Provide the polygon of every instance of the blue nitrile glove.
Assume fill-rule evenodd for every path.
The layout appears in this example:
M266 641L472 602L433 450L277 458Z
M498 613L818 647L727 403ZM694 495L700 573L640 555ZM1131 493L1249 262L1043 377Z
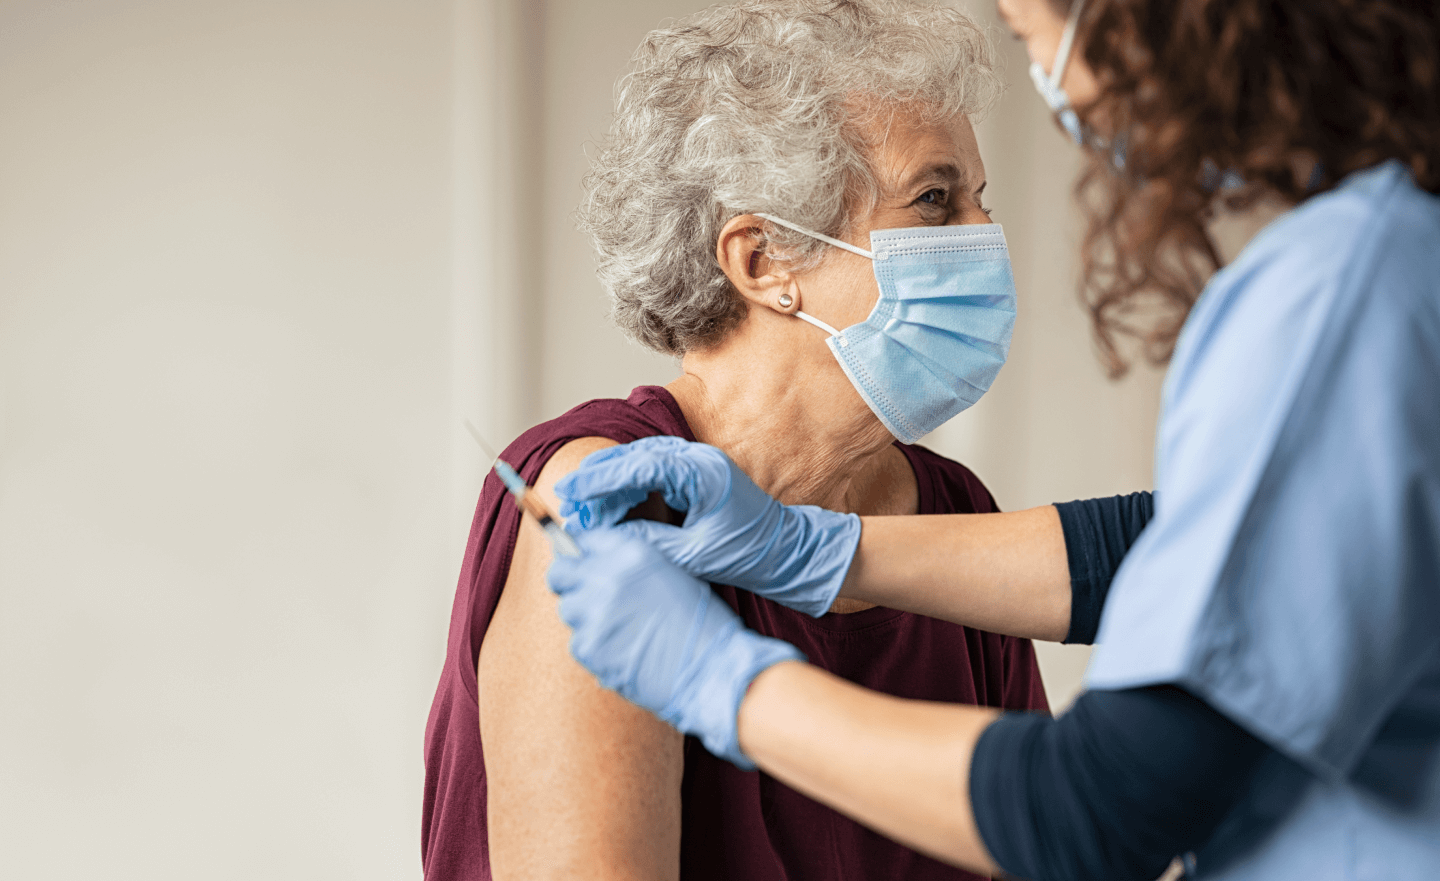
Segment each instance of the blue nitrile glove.
M564 515L577 514L581 528L613 525L652 491L660 491L669 507L687 512L682 528L649 521L631 521L623 527L646 539L683 570L708 581L740 587L816 617L828 611L844 581L859 542L861 527L858 515L832 512L815 506L785 506L764 492L719 449L708 445L662 435L600 450L586 457L578 468L555 485Z
M711 752L747 770L755 766L740 750L736 725L739 706L752 680L768 667L786 660L805 660L792 644L751 632L709 585L681 571L650 545L622 529L598 528L575 536L584 554L580 558L555 555L547 575L548 584L560 597L560 616L572 629L571 654L609 688L683 732L698 736Z

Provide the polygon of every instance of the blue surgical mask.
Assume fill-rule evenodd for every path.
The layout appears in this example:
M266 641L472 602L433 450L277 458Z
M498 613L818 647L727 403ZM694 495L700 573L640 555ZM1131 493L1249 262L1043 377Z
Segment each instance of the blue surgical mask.
M1007 359L1015 318L1015 286L1007 247L1001 226L994 224L872 230L869 251L766 214L755 215L872 260L880 298L864 322L839 330L801 310L796 316L829 333L828 346L858 393L889 431L903 443L914 443L981 398Z

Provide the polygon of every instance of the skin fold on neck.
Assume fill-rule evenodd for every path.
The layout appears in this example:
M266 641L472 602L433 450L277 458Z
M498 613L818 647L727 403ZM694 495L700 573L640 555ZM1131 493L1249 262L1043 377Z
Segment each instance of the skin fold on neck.
M834 510L864 514L914 513L914 504L906 505L914 481L906 457L892 446L893 439L862 403L856 413L853 390L836 388L828 371L808 369L799 356L778 346L767 353L750 353L754 339L726 341L719 351L688 354L682 364L683 375L667 387L676 398L698 440L721 448L763 489L785 504L815 504ZM897 492L891 485L909 476L910 492Z
M917 513L919 499L914 474L905 455L892 445L893 438L870 412L856 413L847 398L858 398L851 390L829 389L823 371L807 370L793 351L785 356L783 347L755 353L755 334L738 333L711 352L686 354L682 376L668 385L698 440L722 448L760 487L785 504L814 504L834 510L870 515ZM830 611L847 614L873 608L874 604L838 598Z

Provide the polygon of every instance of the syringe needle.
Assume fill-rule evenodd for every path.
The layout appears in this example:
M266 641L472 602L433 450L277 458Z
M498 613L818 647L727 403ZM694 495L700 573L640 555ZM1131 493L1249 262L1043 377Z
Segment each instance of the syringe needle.
M510 465L500 458L488 444L475 426L467 419L464 424L474 440L491 459L491 465L522 512L527 513L537 521L549 539L555 551L568 556L581 556L581 551L571 536L565 532L563 525Z
M477 443L485 454L493 461L498 459L499 455L485 440L477 428L470 420L466 419L464 423L471 436Z

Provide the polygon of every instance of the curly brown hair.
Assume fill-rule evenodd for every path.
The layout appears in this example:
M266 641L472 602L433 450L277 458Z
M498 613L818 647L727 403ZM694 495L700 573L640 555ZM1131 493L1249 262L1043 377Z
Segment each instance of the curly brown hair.
M1113 377L1123 374L1129 365L1116 343L1123 337L1137 338L1151 363L1167 362L1187 313L1221 260L1207 228L1218 204L1239 211L1270 195L1292 206L1331 188L1348 174L1393 159L1407 166L1422 189L1440 193L1440 4L1433 0L1090 0L1080 22L1076 44L1100 85L1101 99L1079 110L1082 120L1102 131L1123 133L1126 158L1118 169L1108 148L1091 148L1091 162L1076 187L1089 226L1084 240L1081 297L1091 313L1097 344ZM1235 171L1246 183L1238 189L1217 189L1220 170ZM1067 9L1068 0L1052 0L1057 8Z

